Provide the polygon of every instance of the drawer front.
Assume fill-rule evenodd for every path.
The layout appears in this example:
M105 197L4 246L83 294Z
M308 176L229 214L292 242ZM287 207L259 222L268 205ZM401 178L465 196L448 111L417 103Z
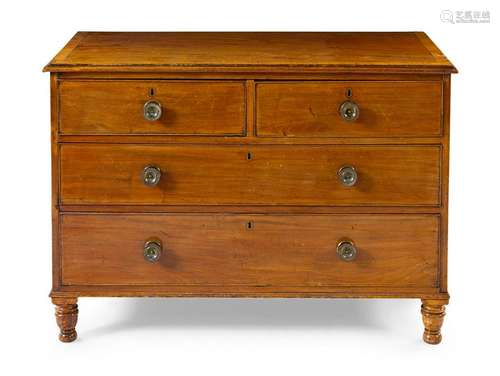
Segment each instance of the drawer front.
M61 148L61 203L66 204L116 204L215 205L223 204L274 205L383 205L391 206L414 205L438 205L440 200L440 146L256 146L240 147L236 146L114 145L86 145L64 144ZM357 174L357 182L352 186L346 186L341 182L338 172L343 166L353 166ZM157 185L146 185L144 181L145 166L157 167L161 173Z
M62 215L61 227L62 263L62 281L64 285L144 285L153 284L182 285L316 286L356 286L435 287L437 283L439 217L434 215L188 215L77 215ZM338 242L351 240L357 250L352 261L343 261L337 254ZM157 262L147 261L144 256L144 244L152 239L162 247Z
M423 82L334 82L258 83L256 89L256 131L258 136L275 137L422 137L441 135L442 83L435 81L425 81ZM344 120L340 113L341 105L347 101L352 101L359 107L358 118L351 121ZM352 97L347 97L349 89Z
M246 126L245 103L245 87L243 82L165 81L131 81L61 81L59 88L60 116L59 130L63 134L164 134L187 135L244 135ZM159 103L161 107L161 114L158 120L146 120L144 112L145 103L152 100Z

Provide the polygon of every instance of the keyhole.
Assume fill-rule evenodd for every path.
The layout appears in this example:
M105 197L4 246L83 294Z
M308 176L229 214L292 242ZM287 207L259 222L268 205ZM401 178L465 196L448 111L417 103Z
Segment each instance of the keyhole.
M248 160L252 160L253 156L251 152L248 152L246 158Z
M247 231L248 230L252 230L254 226L252 221L248 221L246 224Z
M349 87L346 91L346 96L347 98L351 98L352 96L352 89L350 88Z
M155 94L155 92L154 88L150 88L149 93L149 94L152 98Z

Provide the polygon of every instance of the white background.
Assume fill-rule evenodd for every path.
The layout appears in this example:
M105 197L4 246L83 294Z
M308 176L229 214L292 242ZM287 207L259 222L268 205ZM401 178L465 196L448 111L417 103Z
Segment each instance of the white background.
M1 288L0 333L0 375L28 374L75 375L101 374L238 375L405 374L440 374L455 370L479 375L498 374L499 313L497 300L500 258L498 217L500 128L499 117L498 1L365 1L198 1L45 1L1 1L0 6L0 120L0 219L0 284ZM422 328L418 300L256 300L80 299L79 339L70 345L58 342L53 309L48 297L51 278L49 90L49 74L42 74L41 69L77 30L142 31L266 30L341 31L426 31L461 72L452 79L452 127L449 256L449 289L452 297L443 329L444 339L440 346L425 345L421 340ZM491 24L447 24L440 20L441 10L490 10Z

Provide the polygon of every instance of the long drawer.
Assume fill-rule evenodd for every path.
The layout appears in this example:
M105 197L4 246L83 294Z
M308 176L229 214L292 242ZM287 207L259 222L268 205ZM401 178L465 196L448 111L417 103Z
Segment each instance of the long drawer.
M258 83L256 87L256 132L258 136L274 137L425 137L442 135L442 85L440 81L397 81L389 82L338 81L336 82L268 82Z
M160 81L114 80L110 81L61 81L59 88L59 98L60 116L59 131L63 134L129 135L134 134L210 135L244 135L246 126L245 86L243 82L227 81ZM145 113L148 108L150 112L147 118Z
M173 214L141 215L107 215L63 214L61 218L62 285L205 285L292 286L356 286L435 287L437 283L439 216L435 215L204 215ZM348 259L339 249L339 244L348 242L355 248ZM146 255L151 256L151 241L159 245L154 259L145 259L145 244L148 249Z
M440 160L441 150L439 146L248 146L129 145L64 144L61 148L60 196L62 204L123 204L152 205L156 204L175 205L334 205L354 206L359 205L385 205L389 206L436 205L440 204ZM352 186L346 185L339 174L342 168L355 170L357 177ZM161 173L155 185L145 184L145 171L149 166Z

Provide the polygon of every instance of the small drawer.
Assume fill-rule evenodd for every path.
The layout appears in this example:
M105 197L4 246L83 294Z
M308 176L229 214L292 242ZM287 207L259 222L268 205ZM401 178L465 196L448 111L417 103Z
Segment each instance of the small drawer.
M135 80L123 81L62 81L59 86L60 119L59 130L61 134L93 135L118 134L128 135L139 134L192 135L245 135L246 124L245 86L243 82L171 81L139 81Z
M152 145L62 144L61 149L61 173L60 196L62 204L114 205L118 204L145 205L240 205L380 206L435 206L440 204L440 146L306 146L302 145L246 146Z
M62 285L197 285L228 286L235 285L258 286L304 286L319 287L332 286L437 287L439 217L435 215L204 215L197 214L117 215L100 215L64 214L61 221Z
M258 83L256 87L256 135L264 137L411 137L423 137L440 136L442 132L442 84L438 81L384 82L344 81L342 82L268 82Z

